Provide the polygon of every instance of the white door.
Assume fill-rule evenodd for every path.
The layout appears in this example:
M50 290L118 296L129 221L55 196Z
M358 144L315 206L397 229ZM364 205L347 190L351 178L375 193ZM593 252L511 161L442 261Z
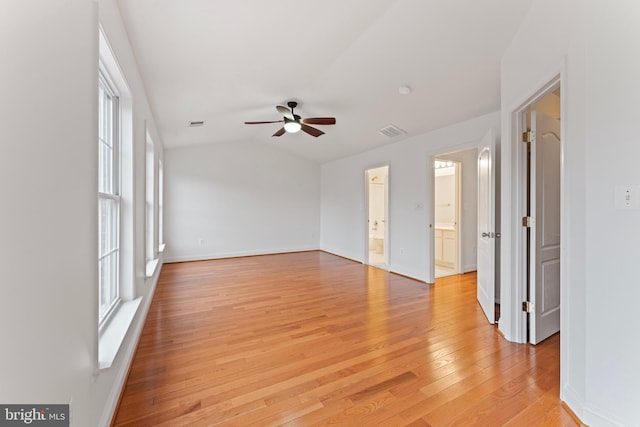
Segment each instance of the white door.
M495 171L495 136L491 129L483 138L479 147L478 162L478 229L477 252L477 299L491 325L495 322Z
M530 236L530 286L535 287L529 291L534 314L530 316L530 342L536 344L560 330L560 158L560 122L540 112L533 111L531 115L531 129L534 136L531 143L531 191L530 210L535 216Z

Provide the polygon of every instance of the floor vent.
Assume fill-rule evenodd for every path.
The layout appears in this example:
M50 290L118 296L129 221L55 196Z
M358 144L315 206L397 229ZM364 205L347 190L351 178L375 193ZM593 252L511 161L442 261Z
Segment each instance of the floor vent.
M407 133L407 132L392 124L391 124L381 128L378 132L381 134L386 136L390 138L393 138Z

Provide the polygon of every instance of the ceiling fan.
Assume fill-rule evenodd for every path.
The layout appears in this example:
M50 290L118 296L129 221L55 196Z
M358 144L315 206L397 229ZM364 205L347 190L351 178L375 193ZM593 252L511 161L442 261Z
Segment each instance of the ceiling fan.
M280 123L284 123L283 127L271 136L279 137L286 132L295 133L301 130L312 136L317 137L325 133L324 132L309 125L311 124L318 125L334 125L337 120L333 117L325 117L307 118L303 119L298 115L294 113L294 110L298 104L295 100L287 102L288 108L280 105L276 106L276 108L283 116L283 120L271 121L248 121L244 124L259 124Z

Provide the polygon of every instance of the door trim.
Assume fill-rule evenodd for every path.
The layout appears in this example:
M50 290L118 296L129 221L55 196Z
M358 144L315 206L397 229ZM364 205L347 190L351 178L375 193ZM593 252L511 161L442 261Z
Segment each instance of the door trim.
M536 90L518 106L512 109L510 116L511 122L511 159L506 159L511 166L514 183L514 189L507 193L502 194L502 200L512 200L511 206L506 208L512 211L507 213L511 218L510 232L511 237L505 246L507 252L512 248L511 260L501 259L501 265L512 263L512 270L505 274L505 270L501 271L501 320L499 328L508 340L520 343L527 343L527 315L521 310L522 302L527 299L528 282L527 267L527 248L526 229L521 226L520 219L526 215L527 204L526 173L526 149L521 141L522 133L526 131L526 111L550 92L560 87L561 91L561 118L567 118L564 76L564 65L563 72L557 73L550 79ZM566 189L565 185L563 160L565 146L564 141L566 119L561 119L561 171L560 175L561 209L561 241L566 242L566 216L562 206ZM563 300L566 287L566 280L565 269L561 269L561 331L566 306ZM561 252L561 259L565 248Z

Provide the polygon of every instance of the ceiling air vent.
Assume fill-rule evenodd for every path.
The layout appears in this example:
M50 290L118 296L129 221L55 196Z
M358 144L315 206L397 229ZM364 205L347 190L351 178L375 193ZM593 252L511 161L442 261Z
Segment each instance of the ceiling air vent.
M393 138L407 133L407 132L403 130L392 124L391 124L381 128L378 132L381 134L386 136L390 138Z
M203 121L190 121L188 122L190 127L198 127L203 126L205 122Z

